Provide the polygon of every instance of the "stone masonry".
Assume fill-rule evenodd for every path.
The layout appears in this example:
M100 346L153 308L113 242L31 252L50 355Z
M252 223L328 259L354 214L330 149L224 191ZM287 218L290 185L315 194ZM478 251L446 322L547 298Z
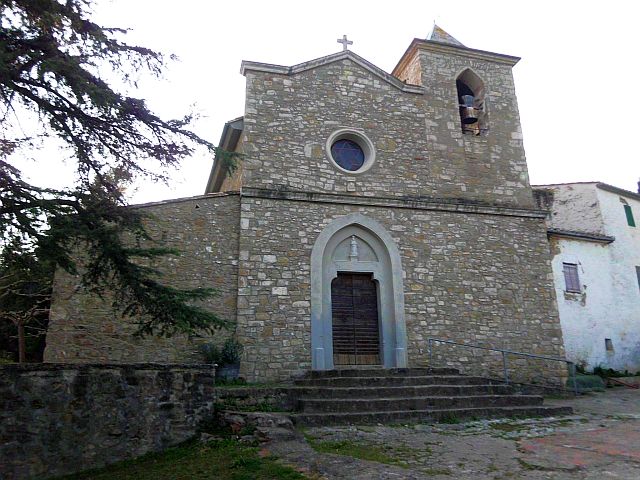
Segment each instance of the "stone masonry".
M190 439L196 434L201 422L211 417L214 399L214 371L210 365L143 364L109 365L28 364L0 366L0 476L3 480L40 479L55 477L105 465L151 452L162 450Z
M163 273L163 280L182 288L213 287L219 292L204 304L222 317L234 321L236 316L237 260L239 198L237 194L217 194L140 206L149 217L147 222L149 234L164 246L176 248L182 253L178 256L165 256L159 266ZM56 277L44 361L49 362L175 362L202 362L197 344L211 339L200 338L195 341L179 336L168 339L148 336L143 338L133 336L136 327L129 321L125 321L112 310L108 297L103 300L95 296L85 294L79 286L79 279L58 270ZM214 337L219 343L228 332L223 331Z
M231 177L214 168L206 196L148 206L163 227L150 223L157 236L184 251L168 268L167 278L180 284L217 286L221 295L210 306L237 321L236 335L245 346L241 374L250 380L282 380L312 368L312 250L322 231L345 215L358 213L385 229L400 253L402 291L408 365L426 365L426 339L433 337L563 357L564 351L553 287L543 211L535 208L528 178L512 72L518 58L470 49L456 44L414 39L391 76L348 50L289 68L243 61L242 71L248 84L241 136L230 148L242 153L241 165ZM185 341L131 340L127 329L108 310L74 291L74 280L59 274L46 355L48 361L194 360L194 346ZM344 127L369 138L375 150L375 162L363 173L342 172L328 156L328 137ZM455 80L469 68L482 80L488 129L478 136L462 134ZM436 360L469 369L476 366L494 367L494 359L477 357L467 351L437 350ZM524 378L539 375L540 365L518 364Z
M310 264L311 249L316 236L331 219L356 211L371 217L383 224L399 244L403 261L405 306L410 364L418 366L427 363L427 338L433 337L462 342L487 344L522 351L540 353L562 352L562 339L558 325L544 224L537 217L473 214L412 208L364 207L360 206L244 197L242 219L247 219L241 234L238 304L238 330L247 350L242 372L249 378L283 378L310 368ZM452 365L469 364L477 361L467 351L462 353Z

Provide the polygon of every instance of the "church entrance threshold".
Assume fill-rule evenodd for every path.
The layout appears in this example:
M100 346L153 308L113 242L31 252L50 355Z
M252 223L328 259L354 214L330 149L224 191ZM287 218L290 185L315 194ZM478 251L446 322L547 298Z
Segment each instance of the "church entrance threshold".
M338 366L351 365L380 365L380 342L377 287L372 274L368 273L345 273L339 272L331 285L333 352L334 365Z

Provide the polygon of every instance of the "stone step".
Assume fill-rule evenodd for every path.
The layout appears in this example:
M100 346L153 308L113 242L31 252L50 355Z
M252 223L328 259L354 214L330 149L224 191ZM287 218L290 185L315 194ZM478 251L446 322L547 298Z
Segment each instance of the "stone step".
M350 368L319 371L310 371L306 373L305 378L309 379L322 378L360 377L401 377L406 376L413 377L418 376L441 375L459 375L459 370L455 368L443 367L436 367L432 368L424 367L400 368L395 368L387 369L377 367L373 368Z
M306 413L319 413L324 412L330 415L336 412L344 413L359 412L394 411L419 411L435 409L478 408L528 406L541 406L544 399L540 396L514 395L479 395L477 396L457 396L390 398L326 399L309 399L303 398L298 400L299 411Z
M570 415L572 411L571 407L526 406L492 407L445 409L407 410L379 411L336 413L306 413L292 414L291 418L297 425L306 426L346 425L350 424L359 425L383 424L444 422L453 423L459 420L490 418L517 417L521 418L530 417L544 417Z
M456 375L431 375L427 376L382 376L360 377L330 377L299 379L295 380L294 384L298 386L337 387L354 387L358 386L369 387L415 386L424 385L479 385L494 384L498 385L502 382L489 380L482 377L475 377Z
M513 393L513 388L508 385L485 385L425 385L411 386L345 387L328 388L324 387L295 387L290 391L296 395L307 399L314 398L340 399L359 398L371 398L445 396L452 396L459 395L463 396L476 395L507 395Z

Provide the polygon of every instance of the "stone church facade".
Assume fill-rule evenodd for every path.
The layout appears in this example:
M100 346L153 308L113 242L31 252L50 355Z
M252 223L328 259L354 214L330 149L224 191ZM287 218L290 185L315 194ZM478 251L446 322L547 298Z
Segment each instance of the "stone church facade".
M245 348L240 372L249 380L284 379L310 369L328 369L348 365L414 366L427 364L427 339L431 337L565 357L553 286L544 212L536 208L529 184L512 72L519 58L467 48L436 26L428 39L415 39L390 75L349 50L290 67L243 61L241 72L246 78L245 116L226 123L220 146L243 154L239 168L230 176L215 161L204 195L140 206L153 215L148 228L155 237L184 252L163 264L167 281L184 286L212 286L218 293L206 306L236 322L235 334ZM77 279L61 273L56 278L45 360L55 362L198 361L197 343L207 339L132 339L131 326L112 313L108 304L77 291ZM449 350L446 357L444 346L435 358L464 367L478 361L466 351Z

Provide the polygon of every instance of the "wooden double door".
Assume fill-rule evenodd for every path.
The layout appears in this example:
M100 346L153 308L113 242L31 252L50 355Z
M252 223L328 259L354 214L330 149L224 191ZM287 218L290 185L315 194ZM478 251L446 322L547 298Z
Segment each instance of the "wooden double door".
M332 311L333 355L335 365L380 365L380 339L378 309L378 293L376 284L371 273L338 273L331 286Z

